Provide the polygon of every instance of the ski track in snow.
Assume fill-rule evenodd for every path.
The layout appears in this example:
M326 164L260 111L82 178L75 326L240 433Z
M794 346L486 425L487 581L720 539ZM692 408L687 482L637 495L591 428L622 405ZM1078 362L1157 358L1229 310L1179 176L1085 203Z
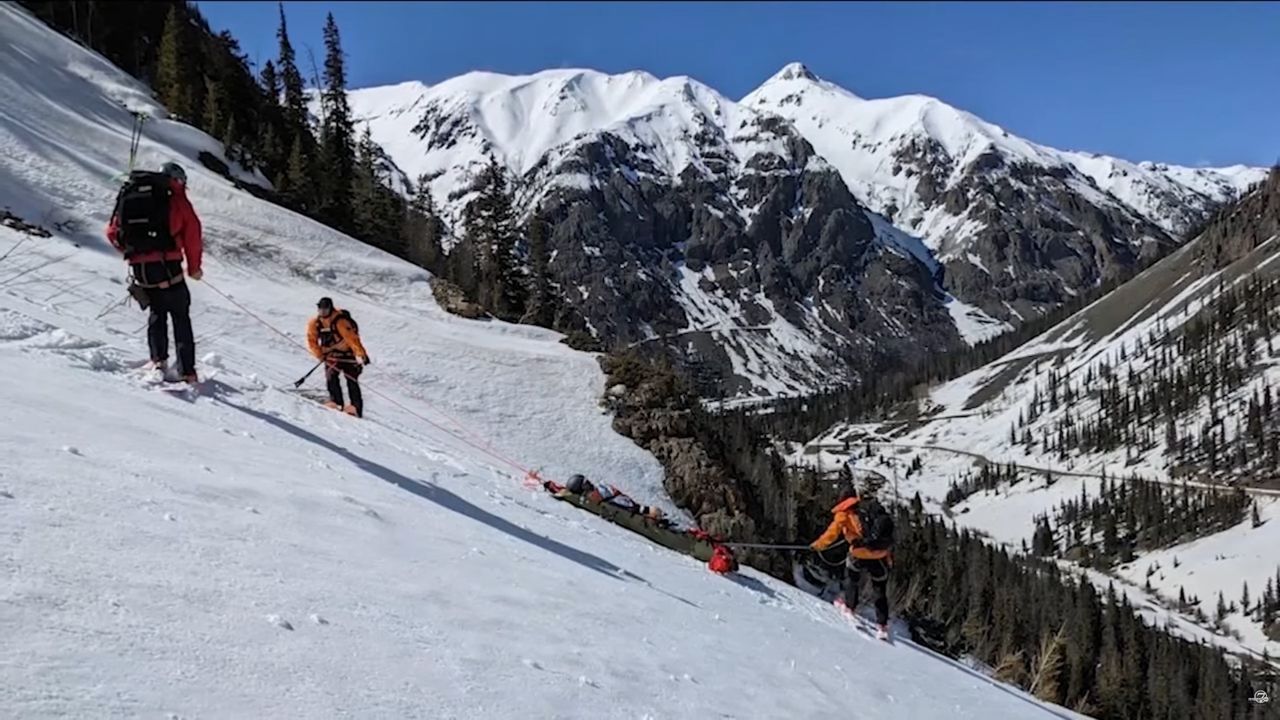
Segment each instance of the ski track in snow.
M23 246L0 265L0 401L10 414L0 430L0 638L0 717L382 717L479 718L858 717L1075 718L900 639L893 647L861 638L829 605L749 570L731 579L522 485L520 476L482 446L557 478L576 471L615 481L641 500L668 506L657 461L614 432L597 403L604 380L593 356L570 351L547 330L457 319L434 305L427 274L287 211L238 192L193 159L198 151L222 152L216 141L165 118L144 89L102 60L5 3L0 16L0 195L13 211L35 221L55 211L77 226ZM156 385L143 370L145 316L122 300L123 265L100 237L128 147L130 117L120 103L152 112L138 161L145 168L176 158L189 170L191 199L206 226L206 283L192 283L193 317L203 380L197 391ZM311 362L297 342L320 295L332 295L358 318L374 362L366 375L367 420L333 413L288 388ZM287 339L262 326L214 288L287 333ZM24 241L15 231L0 228L0 250Z

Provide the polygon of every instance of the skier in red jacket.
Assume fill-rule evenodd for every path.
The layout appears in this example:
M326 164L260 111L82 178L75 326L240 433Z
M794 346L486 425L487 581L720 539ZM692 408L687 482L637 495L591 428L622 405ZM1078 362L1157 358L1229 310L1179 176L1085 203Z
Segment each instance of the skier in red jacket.
M133 172L121 191L106 231L107 240L123 255L131 270L132 294L149 310L148 337L151 363L163 372L168 359L168 320L172 319L179 374L188 383L196 383L195 348L189 310L191 298L185 279L201 280L203 247L201 223L187 197L185 171L177 163L165 163L159 173L141 171ZM182 264L186 260L185 276Z

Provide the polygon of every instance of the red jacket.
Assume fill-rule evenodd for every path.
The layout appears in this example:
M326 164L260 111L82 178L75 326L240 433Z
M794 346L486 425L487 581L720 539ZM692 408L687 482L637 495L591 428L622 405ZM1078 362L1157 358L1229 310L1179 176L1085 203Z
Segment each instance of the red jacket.
M132 265L173 260L182 261L185 255L188 274L201 272L203 246L202 237L202 225L187 197L184 185L176 180L170 180L171 195L169 209L169 227L178 249L167 251L157 251L133 256L127 261ZM123 254L124 249L117 240L118 228L118 217L113 213L106 231L106 237L113 246Z

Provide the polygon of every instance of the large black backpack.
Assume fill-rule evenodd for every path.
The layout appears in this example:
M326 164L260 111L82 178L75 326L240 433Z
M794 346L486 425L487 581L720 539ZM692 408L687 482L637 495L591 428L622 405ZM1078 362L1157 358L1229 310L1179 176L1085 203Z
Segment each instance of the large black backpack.
M168 176L157 172L147 171L132 171L117 196L115 212L118 224L117 240L124 249L126 258L145 253L173 250L177 247L169 229L169 206L171 194Z
M863 533L863 547L874 550L887 550L892 548L894 541L894 521L891 515L878 501L866 497L857 504L856 509Z
M344 319L350 322L353 331L358 335L359 331L359 326L348 310L342 309L340 312L339 317ZM335 331L336 329L336 320L335 322Z

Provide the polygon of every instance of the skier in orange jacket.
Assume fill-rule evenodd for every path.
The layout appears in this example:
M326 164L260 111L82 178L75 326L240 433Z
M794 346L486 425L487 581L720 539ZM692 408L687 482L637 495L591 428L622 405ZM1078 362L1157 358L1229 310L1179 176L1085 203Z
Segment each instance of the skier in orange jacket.
M326 363L326 379L330 399L325 405L359 417L363 415L363 401L358 379L364 367L371 362L359 336L358 326L348 311L335 308L332 300L325 296L317 303L318 313L309 324L307 336L308 344L313 355ZM351 402L344 407L341 380L345 374L347 381L347 387Z
M849 544L843 591L843 605L851 611L856 610L862 576L864 572L870 577L875 595L876 620L882 637L887 637L888 612L887 585L892 559L893 519L874 497L862 498L858 494L851 479L843 483L840 500L832 509L833 518L825 532L809 546L819 553L841 540Z

